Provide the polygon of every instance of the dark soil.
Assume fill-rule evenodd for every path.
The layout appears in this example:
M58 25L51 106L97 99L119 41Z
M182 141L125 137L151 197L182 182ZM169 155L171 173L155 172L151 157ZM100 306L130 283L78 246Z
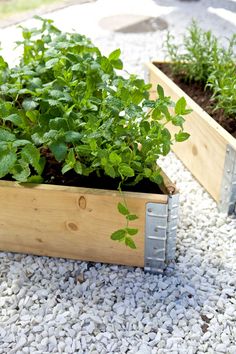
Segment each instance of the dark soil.
M42 176L45 184L61 185L68 186L80 187L113 190L117 190L120 180L121 179L108 177L101 171L99 176L94 172L87 176L78 175L74 170L69 171L63 175L61 172L62 165L56 161L52 154L47 150L41 150L42 155L46 157L46 165ZM147 179L144 179L134 186L122 185L122 191L127 191L144 193L148 193L163 194L159 186ZM129 182L133 182L131 178Z
M215 103L213 99L211 99L212 93L210 89L205 89L205 85L200 82L187 82L183 75L174 75L171 69L171 65L166 63L155 63L156 66L162 71L170 78L200 106L217 122L234 137L236 138L236 119L229 117L225 115L222 109L214 111Z

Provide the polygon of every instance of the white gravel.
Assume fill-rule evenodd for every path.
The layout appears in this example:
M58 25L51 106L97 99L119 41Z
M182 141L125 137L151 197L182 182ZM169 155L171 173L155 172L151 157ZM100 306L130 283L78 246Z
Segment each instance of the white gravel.
M205 353L213 354L218 353L236 354L236 320L236 221L218 212L215 203L193 178L176 157L171 153L161 164L169 176L176 181L181 193L181 206L177 245L176 264L169 266L164 276L145 274L142 269L65 260L5 253L0 253L0 354L86 353L128 353L133 354L178 353L182 354ZM169 24L169 28L177 34L182 33L194 14L204 28L211 28L215 33L227 36L235 32L234 22L236 5L236 1L218 1L182 2L171 0L163 1L101 0L96 3L70 7L46 16L55 19L56 25L67 30L75 29L90 36L106 54L119 46L122 50L122 57L128 70L143 75L143 62L155 58L162 58L161 44L167 31L144 34L115 34L101 30L97 23L102 16L125 13L133 13L156 16L161 15ZM16 27L0 30L0 36L5 56L14 61L11 51L12 43L18 36ZM75 277L85 281L75 284ZM27 20L27 25L33 22Z

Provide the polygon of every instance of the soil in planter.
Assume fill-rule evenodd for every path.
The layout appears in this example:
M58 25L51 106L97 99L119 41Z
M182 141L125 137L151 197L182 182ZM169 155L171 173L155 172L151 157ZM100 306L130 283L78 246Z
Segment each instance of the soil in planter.
M199 82L193 82L189 83L184 80L184 76L178 75L174 75L171 69L171 65L167 63L153 63L170 78L200 106L217 122L234 137L236 138L236 119L229 117L225 115L222 109L214 111L215 103L211 98L212 94L211 90L205 88L203 83Z
M78 175L74 170L69 171L63 175L61 172L62 165L57 162L50 152L47 150L43 150L42 153L46 158L47 162L42 176L45 184L49 184L71 186L80 187L113 190L117 190L119 183L120 179L116 178L112 178L101 173L100 177L94 172L87 176ZM134 186L123 185L122 188L123 191L127 191L144 193L148 193L163 194L163 193L158 185L145 178L136 185Z

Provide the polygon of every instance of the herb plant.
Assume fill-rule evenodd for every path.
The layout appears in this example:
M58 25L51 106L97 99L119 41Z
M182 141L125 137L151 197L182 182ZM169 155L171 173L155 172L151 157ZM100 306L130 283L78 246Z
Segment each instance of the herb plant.
M24 50L19 64L11 69L1 56L0 59L0 178L9 177L19 182L43 182L42 176L47 159L46 151L50 151L61 168L62 173L66 175L72 169L79 175L87 176L95 172L97 176L106 175L120 180L117 188L121 191L124 184L138 184L144 177L158 184L162 182L160 171L156 166L156 161L160 155L167 155L173 142L186 140L189 135L183 131L184 115L188 113L185 100L181 99L175 104L164 93L162 88L158 85L158 100L149 100L149 85L133 74L126 79L117 73L123 66L118 48L107 57L84 36L76 33L63 33L53 25L52 21L39 18L42 24L40 28L29 29L23 28L23 41L18 43ZM131 248L136 248L132 236L136 234L137 230L129 227L129 223L138 217L130 212L124 201L118 205L118 210L126 219L126 227L112 234L111 239L121 241ZM180 127L178 132L172 137L166 126L168 122Z
M223 109L226 115L235 117L236 109L236 63L235 65L236 58L235 51L236 39L236 35L233 35L228 41L228 45L226 48L221 45L219 39L213 35L211 31L205 31L200 28L194 20L183 37L183 46L177 46L174 42L174 37L169 33L168 33L165 45L167 53L173 64L172 67L174 74L180 75L187 81L198 81L212 90L212 99L214 99L216 109Z

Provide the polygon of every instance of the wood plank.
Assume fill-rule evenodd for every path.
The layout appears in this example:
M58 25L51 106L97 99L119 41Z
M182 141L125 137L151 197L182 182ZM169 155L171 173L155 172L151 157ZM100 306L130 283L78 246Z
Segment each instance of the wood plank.
M13 182L0 181L0 201L1 205L0 222L0 246L1 250L57 257L136 266L144 267L144 250L145 206L147 202L167 203L169 197L165 195L124 192L129 210L138 215L139 219L131 223L132 227L137 227L140 231L134 237L138 249L133 250L118 242L114 242L110 238L111 233L120 228L125 226L125 219L117 212L117 203L123 200L118 192L75 187L67 187L47 185L23 186Z
M191 136L186 142L174 144L172 149L185 165L192 173L195 177L206 189L216 201L218 203L220 202L221 188L225 159L227 145L230 144L236 151L236 140L211 117L181 89L152 63L148 63L147 66L150 75L149 80L154 89L158 83L162 86L167 96L171 96L172 99L176 101L182 96L186 99L188 107L192 109L192 113L185 117L186 121L184 126L186 130ZM173 134L176 130L176 128L169 124L168 128ZM151 98L156 98L156 92L152 89L151 94Z

